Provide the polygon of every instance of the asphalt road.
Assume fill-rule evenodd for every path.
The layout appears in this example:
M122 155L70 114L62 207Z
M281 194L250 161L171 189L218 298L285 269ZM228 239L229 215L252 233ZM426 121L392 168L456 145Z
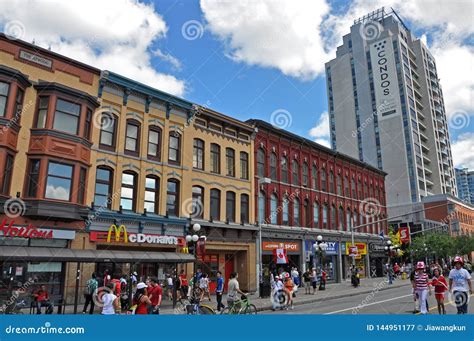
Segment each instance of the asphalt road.
M354 288L354 295L349 297L329 299L325 301L294 306L294 310L288 310L266 311L258 313L260 314L413 314L414 306L413 296L411 292L411 286L407 285L402 287L370 293L360 294L357 293L358 288ZM446 311L447 314L456 314L456 308L450 296L446 295L445 301ZM433 295L429 297L429 314L438 314L436 301ZM474 295L470 296L469 313L474 315Z

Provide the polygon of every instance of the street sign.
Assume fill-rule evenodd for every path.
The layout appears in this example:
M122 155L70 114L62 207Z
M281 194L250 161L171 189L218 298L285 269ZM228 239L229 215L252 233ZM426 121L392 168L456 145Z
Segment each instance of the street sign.
M356 246L349 246L349 256L352 257L356 257L358 254L358 247Z

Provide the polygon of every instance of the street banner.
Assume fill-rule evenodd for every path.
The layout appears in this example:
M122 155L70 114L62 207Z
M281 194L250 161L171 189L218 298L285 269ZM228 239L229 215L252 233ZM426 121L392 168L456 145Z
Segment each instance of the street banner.
M356 257L358 254L358 250L357 246L352 246L352 245L348 247L349 251L349 256L352 257Z
M398 231L399 237L399 241L400 239L401 243L409 243L410 241L410 231L409 227L400 227Z
M287 254L286 253L286 249L278 248L279 249L275 249L274 252L276 260L276 264L287 264L288 262Z

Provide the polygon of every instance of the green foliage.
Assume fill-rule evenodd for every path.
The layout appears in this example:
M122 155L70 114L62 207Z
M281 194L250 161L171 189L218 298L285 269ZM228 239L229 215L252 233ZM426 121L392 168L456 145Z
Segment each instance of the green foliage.
M416 258L422 258L431 256L435 256L437 258L447 258L448 256L463 255L470 254L474 249L474 237L463 236L457 237L453 237L448 234L442 233L430 233L413 238L413 239L408 249L412 256Z

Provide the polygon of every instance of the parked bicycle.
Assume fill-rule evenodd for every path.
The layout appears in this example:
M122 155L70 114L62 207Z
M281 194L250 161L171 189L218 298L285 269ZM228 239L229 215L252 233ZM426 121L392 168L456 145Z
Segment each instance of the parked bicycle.
M257 309L255 305L250 303L249 299L247 295L242 295L240 300L235 301L233 305L225 307L222 311L221 314L250 314L252 315L257 314Z
M214 309L208 305L202 304L198 298L193 297L189 299L179 299L174 310L175 314L201 315L211 315L216 314Z

